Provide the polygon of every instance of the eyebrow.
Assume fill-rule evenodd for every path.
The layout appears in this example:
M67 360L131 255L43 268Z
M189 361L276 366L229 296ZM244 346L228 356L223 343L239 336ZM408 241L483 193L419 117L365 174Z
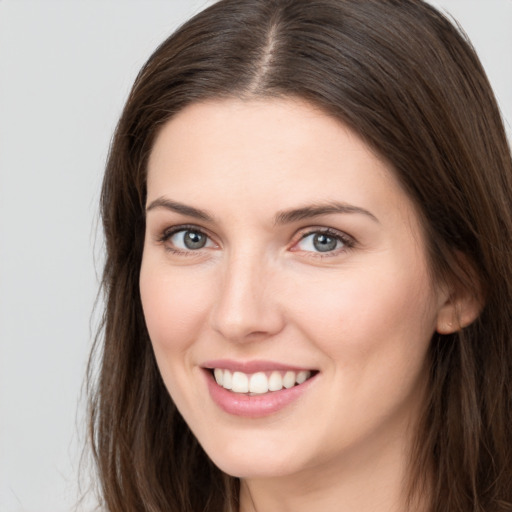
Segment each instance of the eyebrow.
M369 217L375 222L380 223L376 216L369 211L363 208L345 203L330 202L326 204L315 204L293 209L278 212L275 218L275 224L277 225L291 223L320 216L332 214L362 214Z
M154 209L159 208L164 208L186 216L192 217L201 220L209 222L213 222L213 216L206 211L161 197L156 199L149 204L146 209L146 213Z
M302 207L281 211L276 214L274 221L275 225L281 225L330 214L363 214L379 224L377 217L367 210L357 206L336 202L331 202L324 204L319 204L307 205ZM157 208L162 208L191 217L208 222L214 222L214 217L206 211L168 199L161 197L151 202L146 209L146 213Z

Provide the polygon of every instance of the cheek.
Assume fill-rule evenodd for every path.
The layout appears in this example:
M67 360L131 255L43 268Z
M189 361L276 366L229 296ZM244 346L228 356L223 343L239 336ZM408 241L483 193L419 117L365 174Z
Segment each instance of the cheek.
M199 279L193 279L189 272L174 271L170 268L156 264L152 265L150 261L143 260L140 278L140 292L147 328L157 356L160 351L169 351L176 352L187 348L196 339L201 328L205 325L207 306L211 298L212 288L207 286Z
M296 310L295 317L301 319L302 329L330 356L342 364L353 365L354 361L363 365L376 358L383 356L383 361L402 356L410 357L410 352L418 348L418 355L422 355L435 329L436 313L428 280L422 268L406 273L383 266L372 270L369 266L364 272L350 273L327 280L315 288L318 292L305 294L298 288L292 294Z
M366 429L376 429L385 422L416 414L427 377L425 365L429 343L435 327L435 312L428 286L413 274L365 272L352 279L347 275L333 283L324 283L323 293L305 296L296 291L295 298L299 307L296 311L296 318L300 318L301 330L327 358L326 371L336 392L330 407L331 426L324 427L331 433L342 425L350 429L345 423L348 414L352 419L353 435L357 437ZM315 414L321 418L324 406L319 402Z

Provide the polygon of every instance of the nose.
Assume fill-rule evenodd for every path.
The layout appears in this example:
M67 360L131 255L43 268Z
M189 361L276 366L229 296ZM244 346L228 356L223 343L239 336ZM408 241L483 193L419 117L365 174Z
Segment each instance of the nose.
M284 313L278 302L276 292L277 272L264 263L261 258L245 254L230 259L226 264L219 278L219 287L211 317L211 327L229 341L240 343L266 339L279 333L284 327Z

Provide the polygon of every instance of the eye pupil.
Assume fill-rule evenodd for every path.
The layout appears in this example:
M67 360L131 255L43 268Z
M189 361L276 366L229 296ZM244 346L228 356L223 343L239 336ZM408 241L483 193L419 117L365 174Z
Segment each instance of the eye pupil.
M188 249L199 249L205 246L207 240L206 236L201 233L194 231L186 231L183 238L184 244Z
M336 249L337 243L337 239L331 236L319 233L314 236L313 243L316 250L320 252L327 252Z

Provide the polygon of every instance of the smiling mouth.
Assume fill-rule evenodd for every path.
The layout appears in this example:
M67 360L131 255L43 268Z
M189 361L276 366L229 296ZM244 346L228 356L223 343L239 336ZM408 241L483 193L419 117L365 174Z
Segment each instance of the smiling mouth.
M262 371L250 374L238 371L231 371L227 369L215 368L210 370L217 384L223 388L237 394L260 395L271 392L275 392L301 385L319 372L312 370L308 370L294 371L290 370L284 371L274 371L264 372Z

